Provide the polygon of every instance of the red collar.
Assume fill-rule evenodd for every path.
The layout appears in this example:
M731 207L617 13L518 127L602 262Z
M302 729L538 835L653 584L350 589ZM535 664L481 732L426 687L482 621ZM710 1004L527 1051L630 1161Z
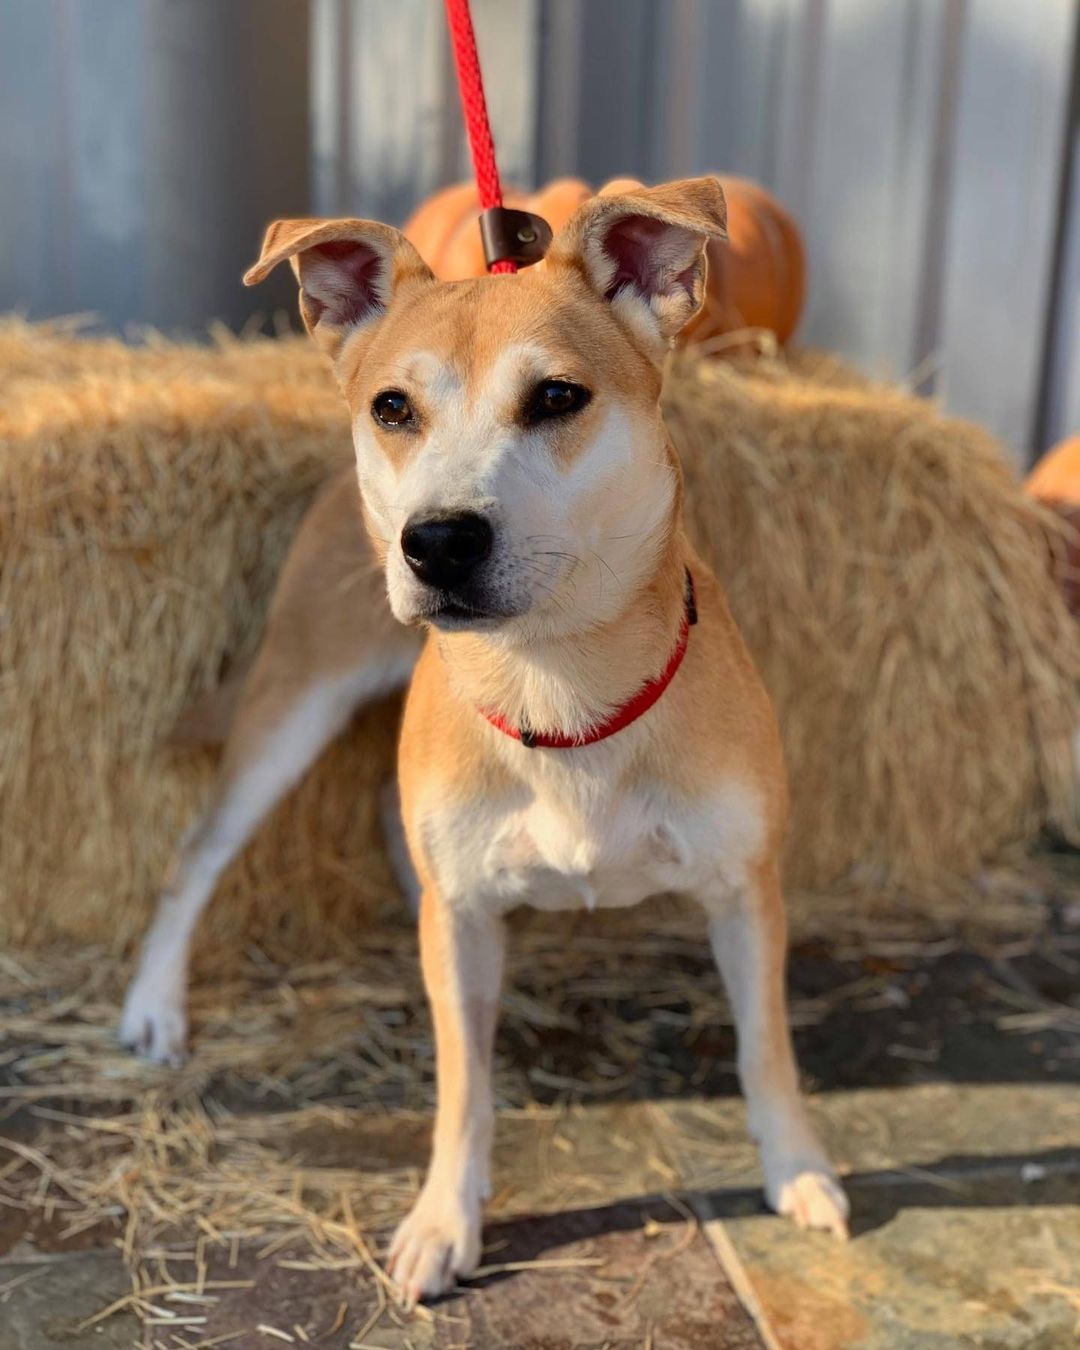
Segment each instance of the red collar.
M683 661L688 645L690 627L697 623L696 591L691 573L686 568L685 609L676 645L663 671L645 684L625 703L602 722L577 735L534 732L526 724L516 728L497 712L481 709L484 716L496 728L529 748L571 749L590 745L614 735L644 715L661 697L672 681Z

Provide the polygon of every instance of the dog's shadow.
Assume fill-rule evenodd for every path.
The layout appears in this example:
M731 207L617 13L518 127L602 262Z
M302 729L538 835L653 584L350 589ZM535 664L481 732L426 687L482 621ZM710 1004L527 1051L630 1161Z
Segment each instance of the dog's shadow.
M884 1227L905 1210L938 1208L973 1209L1032 1206L1064 1206L1080 1204L1080 1150L1064 1147L1026 1155L949 1155L926 1167L853 1173L843 1179L851 1202L851 1236L854 1242ZM469 1282L469 1288L485 1288L513 1277L533 1263L555 1258L562 1249L620 1234L656 1232L658 1225L672 1230L693 1220L734 1219L784 1223L765 1208L760 1188L729 1188L707 1192L641 1196L604 1205L536 1216L526 1216L487 1225L484 1234L484 1264L492 1270ZM825 1236L811 1235L807 1241L828 1241Z

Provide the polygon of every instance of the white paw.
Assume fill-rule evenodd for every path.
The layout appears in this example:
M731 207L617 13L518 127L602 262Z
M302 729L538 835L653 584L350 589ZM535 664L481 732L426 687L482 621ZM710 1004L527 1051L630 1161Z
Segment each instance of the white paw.
M847 1222L849 1211L848 1200L839 1181L825 1165L801 1167L794 1165L786 1168L776 1168L782 1179L766 1183L766 1198L775 1212L792 1219L800 1228L829 1231L843 1240L848 1236Z
M178 1067L186 1059L187 1021L183 994L167 988L152 988L149 983L136 979L129 989L124 1003L119 1032L121 1042L142 1058L152 1062Z
M478 1267L481 1249L481 1218L479 1201L469 1205L451 1190L427 1183L413 1209L399 1226L392 1240L387 1260L387 1270L401 1291L405 1307L411 1309L419 1300L436 1297L454 1287L457 1278L471 1274Z

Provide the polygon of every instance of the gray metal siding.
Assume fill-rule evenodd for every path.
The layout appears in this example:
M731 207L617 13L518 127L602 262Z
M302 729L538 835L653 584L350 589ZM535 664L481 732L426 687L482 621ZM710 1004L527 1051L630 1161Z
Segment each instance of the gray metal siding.
M507 181L529 186L568 173L596 182L627 172L650 180L715 170L746 174L772 187L800 219L810 255L810 294L801 337L838 350L872 373L908 382L995 429L1022 462L1052 437L1080 425L1080 174L1064 172L1076 137L1077 0L472 0L501 167ZM43 315L90 309L118 328L131 320L197 331L213 316L240 325L253 311L292 303L287 278L252 296L237 281L266 220L281 213L358 214L400 221L424 195L470 171L440 0L0 0L0 305Z

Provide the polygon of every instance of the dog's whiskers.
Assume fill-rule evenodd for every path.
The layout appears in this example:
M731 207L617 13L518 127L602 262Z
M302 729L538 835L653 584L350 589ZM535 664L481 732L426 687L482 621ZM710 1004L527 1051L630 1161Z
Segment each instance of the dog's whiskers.
M611 576L618 588L622 590L623 584L621 579L599 552L591 550L591 556L596 559L601 569L601 595L602 593L602 570L606 569Z

